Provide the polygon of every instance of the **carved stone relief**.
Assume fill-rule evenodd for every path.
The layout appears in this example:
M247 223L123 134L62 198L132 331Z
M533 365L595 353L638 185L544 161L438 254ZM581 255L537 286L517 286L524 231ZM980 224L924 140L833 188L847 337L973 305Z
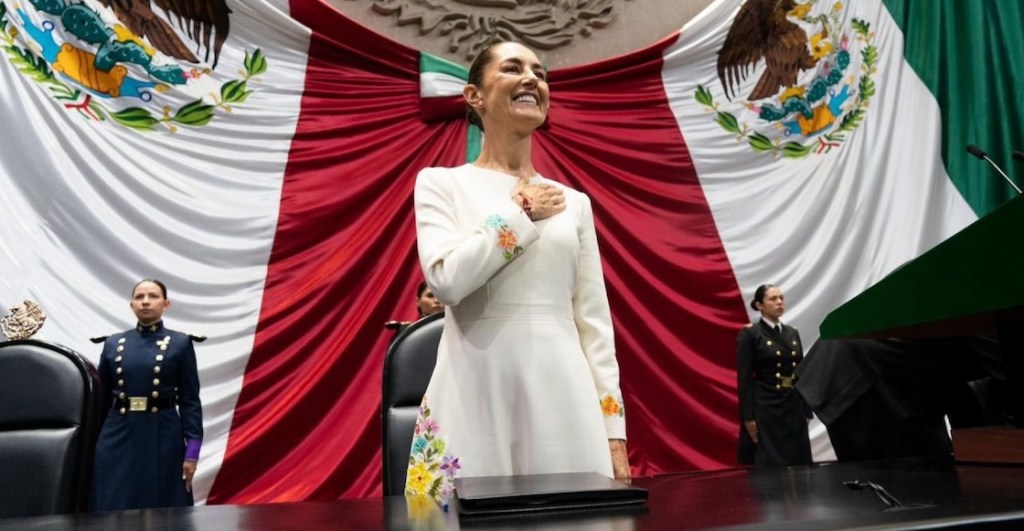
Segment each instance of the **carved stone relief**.
M493 36L506 36L527 43L550 70L590 63L645 48L679 30L689 20L710 4L713 0L325 0L347 16L381 35L410 47L461 64L467 64ZM527 14L540 11L535 20L522 21ZM517 31L527 34L520 37Z
M420 35L447 39L449 53L464 55L466 60L472 60L478 52L495 40L516 40L538 50L551 50L567 45L579 36L589 37L594 29L604 28L615 19L621 9L618 5L627 0L373 0L372 9L378 15L397 18L397 25L417 24Z

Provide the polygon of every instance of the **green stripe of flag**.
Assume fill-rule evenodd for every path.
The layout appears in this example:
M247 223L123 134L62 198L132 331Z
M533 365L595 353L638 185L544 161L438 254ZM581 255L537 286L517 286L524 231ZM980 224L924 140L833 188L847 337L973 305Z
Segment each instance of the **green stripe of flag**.
M980 146L1020 187L1024 180L1024 165L1011 159L1012 150L1024 150L1024 79L1024 62L1020 59L1024 46L1024 3L1018 0L884 0L884 4L903 32L905 43L905 58L938 101L942 120L942 154L948 174L960 192L979 216L989 213L1016 193L987 163L968 154L964 148L969 144Z
M420 51L420 74L429 72L434 73L446 74L464 81L468 79L468 69L460 65L437 56Z
M440 74L461 80L464 84L468 78L468 69L460 65L439 57L420 51L420 63L421 87L424 74ZM466 148L466 162L472 162L476 160L480 152L482 141L482 132L476 125L470 125L467 129Z

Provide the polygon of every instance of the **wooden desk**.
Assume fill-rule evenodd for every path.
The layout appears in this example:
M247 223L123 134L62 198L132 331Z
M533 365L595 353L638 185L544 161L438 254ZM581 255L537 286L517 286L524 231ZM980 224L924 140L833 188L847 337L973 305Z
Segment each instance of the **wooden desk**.
M990 466L958 464L949 457L878 462L842 463L769 469L738 469L638 478L634 482L651 490L647 508L641 512L563 514L460 522L457 514L443 512L432 504L419 504L401 497L262 505L157 509L0 520L0 531L22 531L60 529L105 531L119 529L155 531L300 530L408 530L423 531L469 529L573 529L631 531L725 527L796 530L880 527L957 526L1016 529L1024 528L1024 467ZM889 509L871 490L852 490L843 483L854 480L879 484L904 505L901 509Z

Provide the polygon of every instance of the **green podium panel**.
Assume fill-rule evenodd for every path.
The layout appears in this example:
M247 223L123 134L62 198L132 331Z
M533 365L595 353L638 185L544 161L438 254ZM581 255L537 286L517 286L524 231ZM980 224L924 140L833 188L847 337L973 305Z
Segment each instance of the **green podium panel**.
M900 267L862 293L831 312L820 326L821 338L943 337L986 336L997 335L997 324L1024 319L1024 196L1018 196L915 259Z

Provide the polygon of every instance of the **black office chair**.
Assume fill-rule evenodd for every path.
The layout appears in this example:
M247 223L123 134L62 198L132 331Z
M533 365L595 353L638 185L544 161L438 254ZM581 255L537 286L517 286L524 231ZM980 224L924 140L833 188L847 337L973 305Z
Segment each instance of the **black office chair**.
M84 512L89 510L92 463L100 419L100 394L98 373L93 365L79 354L65 347L35 340L14 340L0 343L0 476L0 518Z
M435 365L437 351L444 324L443 313L437 313L423 318L411 324L399 333L389 346L383 368L383 386L381 414L383 456L383 495L403 494L414 429L420 403L425 392Z

